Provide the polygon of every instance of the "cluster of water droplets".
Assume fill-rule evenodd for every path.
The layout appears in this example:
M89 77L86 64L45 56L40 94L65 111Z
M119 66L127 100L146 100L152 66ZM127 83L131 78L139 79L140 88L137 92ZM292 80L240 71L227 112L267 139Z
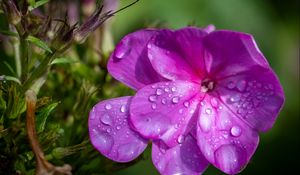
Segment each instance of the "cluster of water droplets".
M252 81L240 80L236 82L232 81L228 82L227 87L228 89L236 91L236 93L228 98L227 100L227 104L235 106L236 111L235 112L240 115L244 118L247 118L247 115L252 115L250 114L254 113L255 109L258 108L270 99L274 94L274 87L273 85L268 83L264 83L254 80Z
M191 115L195 112L194 109L190 108L192 102L188 100L184 100L184 98L180 90L176 87L172 85L173 84L168 82L163 84L157 85L157 84L150 87L154 90L152 94L148 96L149 107L155 114L156 110L158 113L165 112L160 110L167 110L172 108L173 107L177 110L178 110L176 115L179 115L178 119L180 119L175 123L165 123L162 127L161 125L157 126L159 130L160 131L169 126L172 125L174 132L183 125L186 121L187 116ZM183 143L185 136L183 135L179 135L179 136L175 134L176 136L175 141L179 144ZM153 115L146 119L147 122L150 123L157 118ZM154 122L153 122L152 126L156 126ZM178 109L178 106L182 106L180 107ZM165 117L163 118L167 118L169 117ZM161 123L161 121L158 122Z
M154 161L153 161L156 166L160 171L160 172L164 172L168 174L189 174L193 171L197 172L203 168L200 166L204 166L201 161L203 158L200 152L198 145L197 145L195 140L192 136L188 135L187 135L184 140L182 140L181 144L171 148L169 148L162 142L158 143L157 146L152 154Z
M225 107L217 97L206 97L205 101L200 102L200 112L199 119L198 123L202 132L207 135L207 141L209 145L210 145L215 149L217 149L221 143L225 142L235 144L240 144L240 143L239 139L242 134L242 127L236 124L233 124L230 118L234 114L227 116L228 112L231 113L230 111L226 110L224 110ZM218 127L222 126L225 128L218 128L217 125L220 126Z
M102 153L116 157L118 157L118 160L128 160L135 156L140 151L138 146L132 146L135 144L126 143L126 139L132 139L131 142L135 142L135 140L138 145L140 141L138 134L134 132L129 129L126 116L128 111L126 105L124 104L117 107L109 103L107 103L102 107L105 109L98 109L94 107L91 115L90 122L97 123L95 128L92 129L93 135L95 135L96 139L93 139L93 142L96 147L99 148ZM118 135L119 132L122 132L122 135L125 135L125 138L120 139ZM119 142L124 142L124 144L117 143ZM119 109L113 109L117 108Z

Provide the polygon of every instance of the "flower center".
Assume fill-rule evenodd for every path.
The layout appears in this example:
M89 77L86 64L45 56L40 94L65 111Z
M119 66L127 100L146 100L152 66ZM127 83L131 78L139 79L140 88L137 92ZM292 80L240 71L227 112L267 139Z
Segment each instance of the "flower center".
M206 92L210 92L214 90L216 84L215 81L214 81L210 79L204 79L201 83L201 92L206 93Z

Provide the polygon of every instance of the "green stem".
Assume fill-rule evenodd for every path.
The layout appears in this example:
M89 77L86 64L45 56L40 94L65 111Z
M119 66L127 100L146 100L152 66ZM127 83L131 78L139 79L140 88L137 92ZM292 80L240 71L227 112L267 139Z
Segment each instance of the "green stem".
M20 48L20 43L18 42L14 42L13 46L14 50L15 55L14 53L15 63L17 76L20 78L21 76L22 67L21 66L22 64L21 63Z
M27 79L28 75L28 71L29 57L29 46L28 41L24 40L26 39L21 38L20 41L20 47L22 59L22 64L21 64L23 68L22 71L21 78L21 82L25 82Z
M23 86L23 90L24 92L30 88L36 79L37 79L46 73L52 60L54 59L57 54L58 53L54 51L52 54L48 53L39 66L32 72L30 77L24 82Z

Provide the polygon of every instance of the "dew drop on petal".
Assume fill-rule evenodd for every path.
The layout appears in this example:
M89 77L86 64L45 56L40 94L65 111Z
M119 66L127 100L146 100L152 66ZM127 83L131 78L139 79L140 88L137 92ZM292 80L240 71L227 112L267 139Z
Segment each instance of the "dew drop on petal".
M96 132L95 135L95 139L93 139L93 143L95 147L101 150L101 152L108 153L111 149L114 143L113 137L108 134L109 133L104 132Z
M235 137L237 137L241 135L242 131L240 127L238 126L233 126L230 131L231 135Z
M179 135L177 139L177 141L180 145L181 144L184 142L185 138L183 135Z
M124 105L122 105L120 109L120 110L122 113L126 112L126 106Z
M155 95L150 95L149 98L150 103L151 102L155 102L157 100L157 96Z
M212 112L213 111L209 108L205 109L205 111L206 114L211 114Z
M166 88L164 88L165 93L166 92L170 92L170 90L167 86Z
M120 130L121 128L120 124L119 126L118 124L116 127L117 130Z
M210 99L212 100L210 101L212 106L216 108L218 107L218 100L214 97Z
M156 95L162 95L164 91L163 90L158 88L156 91Z
M151 106L152 109L156 109L157 107L157 106L154 102Z
M239 95L235 95L229 98L229 100L230 103L235 103L239 101L240 100L240 96Z
M232 144L226 144L228 145L223 145L218 148L215 152L214 154L216 163L216 166L220 168L225 172L228 174L235 174L232 172L235 172L240 171L240 170L245 164L247 160L246 161L247 154L245 149Z
M205 102L201 101L200 104L202 106L206 105L205 104Z
M111 128L107 128L106 132L107 130L107 133L109 133L111 132Z
M183 113L183 109L179 109L179 113L182 114Z
M176 90L176 87L172 87L171 90L173 92L177 91Z
M231 89L235 88L235 83L232 81L230 81L227 85L228 88Z
M129 47L126 49L123 48L116 50L115 55L117 58L122 59L128 55L131 51L130 47Z
M167 103L167 99L165 98L164 97L161 101L162 104L166 104Z
M112 125L112 118L107 114L105 114L101 116L100 119L101 122L106 125Z
M212 118L209 116L207 115L203 115L199 117L199 121L200 127L203 132L209 132L211 128L212 124Z
M185 101L184 103L184 107L188 108L190 104L188 101Z
M236 86L238 90L242 92L243 91L245 90L247 83L245 80L242 80L238 81L238 82Z
M105 109L108 110L112 109L112 105L108 103L108 104L105 105Z
M172 98L172 103L177 104L179 102L180 98L177 96Z
M135 145L137 144L127 143L129 144L126 144L119 146L117 153L118 151L118 158L121 160L130 160L134 158L138 153L139 155L139 147Z

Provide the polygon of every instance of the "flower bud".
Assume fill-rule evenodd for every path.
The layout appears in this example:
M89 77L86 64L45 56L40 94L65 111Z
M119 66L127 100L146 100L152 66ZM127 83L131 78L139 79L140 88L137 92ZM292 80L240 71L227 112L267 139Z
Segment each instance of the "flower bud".
M92 15L75 31L74 36L75 41L79 42L80 43L84 41L90 33L94 31L104 22L111 17L112 17L112 15L110 11L103 14L101 13L103 8L103 6L102 6L98 8L97 8L93 15Z
M2 4L2 7L4 11L7 16L8 20L8 22L14 25L16 25L20 23L21 19L21 13L18 9L15 3L11 0L4 0Z

